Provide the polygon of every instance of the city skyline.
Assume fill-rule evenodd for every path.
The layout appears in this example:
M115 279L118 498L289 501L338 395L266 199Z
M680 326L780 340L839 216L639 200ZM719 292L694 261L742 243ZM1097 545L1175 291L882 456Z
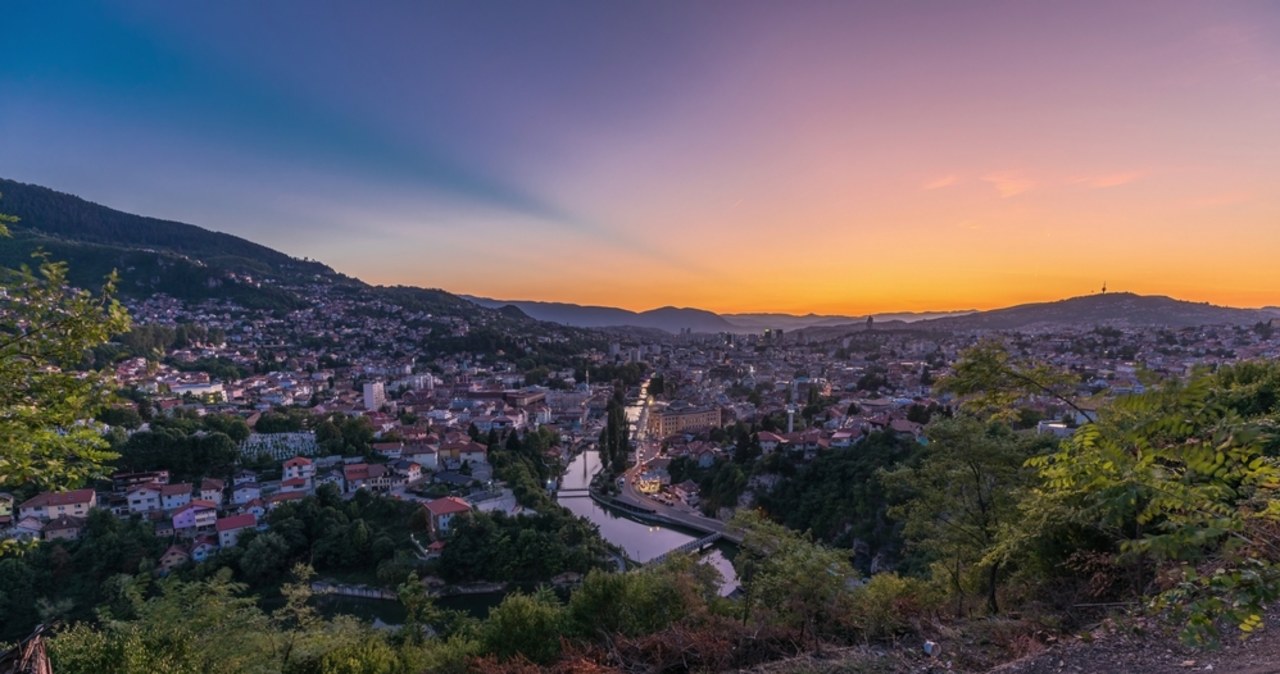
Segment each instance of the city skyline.
M112 207L226 231L373 282L430 286L472 295L647 309L674 304L723 312L862 313L988 308L1088 294L1100 287L1236 306L1277 304L1280 196L1273 186L1280 160L1280 45L1264 38L1280 27L1280 11L1264 3L1165 3L1158 13L1135 5L975 3L965 5L592 3L336 6L321 15L289 2L266 8L235 2L195 11L162 3L94 4L71 9L27 3L12 10L13 35L0 45L0 175L69 192Z

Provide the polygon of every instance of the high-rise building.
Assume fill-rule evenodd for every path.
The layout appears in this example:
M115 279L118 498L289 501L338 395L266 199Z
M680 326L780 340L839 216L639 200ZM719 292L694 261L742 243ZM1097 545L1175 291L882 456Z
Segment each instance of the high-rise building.
M385 404L386 400L384 383L380 381L365 382L363 389L364 403L366 409L372 411L380 409Z

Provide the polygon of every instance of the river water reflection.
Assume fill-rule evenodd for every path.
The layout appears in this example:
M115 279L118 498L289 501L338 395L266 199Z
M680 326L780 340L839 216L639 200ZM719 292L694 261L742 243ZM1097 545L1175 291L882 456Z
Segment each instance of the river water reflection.
M640 562L647 562L677 547L701 537L693 532L686 532L667 527L643 523L626 517L602 507L583 493L572 495L562 494L557 501L576 514L587 519L597 525L603 538L623 549L630 559ZM598 454L594 451L585 451L574 458L563 477L561 490L584 489L589 486L591 477L600 469ZM730 562L733 548L727 545L718 545L702 557L703 561L717 569L725 579L721 592L727 595L736 585L736 576Z

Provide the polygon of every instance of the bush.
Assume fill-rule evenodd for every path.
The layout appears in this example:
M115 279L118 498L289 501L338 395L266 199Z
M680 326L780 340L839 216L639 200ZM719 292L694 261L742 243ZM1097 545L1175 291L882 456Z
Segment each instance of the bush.
M901 577L895 574L885 573L875 575L864 585L851 593L849 614L852 625L867 641L897 637L917 631L919 621L932 606L929 589L926 583L918 579Z
M537 663L546 664L555 660L560 654L560 639L564 613L563 607L550 591L543 589L532 595L518 593L507 596L502 603L493 609L483 627L481 635L485 651L503 660L521 656Z

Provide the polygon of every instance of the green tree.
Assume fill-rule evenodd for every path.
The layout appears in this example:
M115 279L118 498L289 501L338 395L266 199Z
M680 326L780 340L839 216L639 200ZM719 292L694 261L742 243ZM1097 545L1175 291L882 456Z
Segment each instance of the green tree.
M546 664L558 657L561 647L560 640L564 618L564 608L549 589L544 588L532 594L516 593L509 595L496 607L492 610L481 631L481 639L486 651L503 659L523 656L536 663Z
M1017 403L1028 396L1042 396L1050 398L1086 416L1085 412L1075 401L1073 396L1077 382L1074 376L1045 364L1016 359L1001 342L987 340L965 351L957 361L951 373L938 382L938 390L962 396L962 409L981 417L1010 421L1016 420L1018 414Z
M89 479L101 476L115 455L107 450L107 442L92 426L81 423L94 418L112 398L112 389L104 373L73 371L88 351L129 328L129 318L124 308L114 299L114 277L109 278L98 295L69 287L66 265L40 257L37 269L0 270L5 292L0 299L0 486L16 487L24 485L57 490L78 487Z
M1262 435L1269 430L1269 419L1241 417L1234 405L1254 406L1222 390L1223 381L1201 372L1185 383L1171 382L1142 394L1120 397L1101 413L1099 421L1082 427L1058 451L1031 459L1041 484L1023 504L1019 527L1011 531L1003 551L1012 557L1020 551L1053 549L1044 541L1072 537L1089 542L1100 553L1114 553L1115 564L1130 569L1132 592L1143 593L1157 574L1167 589L1153 596L1152 606L1182 626L1185 639L1199 643L1216 641L1223 619L1249 633L1261 624L1264 606L1280 596L1280 537L1275 533L1280 522L1280 465L1265 454Z
M965 576L979 567L983 571L987 608L993 613L998 612L997 592L1001 563L987 556L995 547L1001 528L1017 517L1018 498L1031 473L1022 467L1027 456L1012 431L1002 424L985 424L973 418L956 418L935 423L928 428L928 442L917 465L904 465L883 474L883 479L891 488L907 495L907 500L890 511L905 522L905 535L912 545L925 552L949 577L957 604L957 613L963 612Z
M845 553L824 546L768 520L751 511L737 513L730 526L743 532L742 547L733 562L746 593L744 600L744 622L757 614L780 626L798 630L800 644L812 637L815 648L821 648L821 627L833 624L856 576Z

